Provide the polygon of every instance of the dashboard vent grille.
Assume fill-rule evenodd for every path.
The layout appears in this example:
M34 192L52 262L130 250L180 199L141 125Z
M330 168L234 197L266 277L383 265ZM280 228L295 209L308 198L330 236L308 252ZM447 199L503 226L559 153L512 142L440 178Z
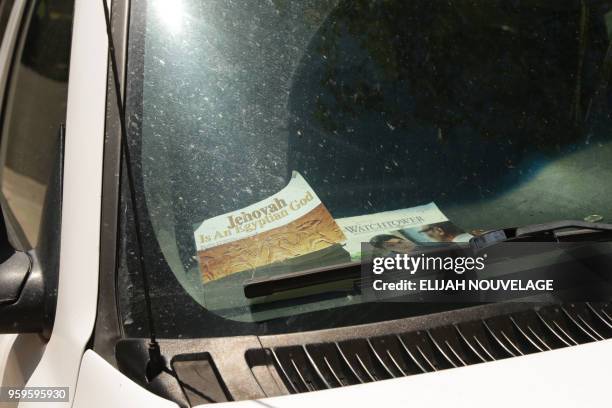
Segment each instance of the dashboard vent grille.
M558 305L475 321L444 325L433 329L332 342L276 347L266 349L268 358L290 394L340 387L440 370L518 356L612 338L612 309L610 304L592 303L566 305Z

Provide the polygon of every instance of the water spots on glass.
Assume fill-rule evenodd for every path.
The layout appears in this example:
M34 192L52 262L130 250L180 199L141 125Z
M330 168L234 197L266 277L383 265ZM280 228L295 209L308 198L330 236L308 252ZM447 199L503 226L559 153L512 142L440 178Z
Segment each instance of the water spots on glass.
M609 2L593 8L582 74L577 76L577 2L534 1L536 8L519 2L479 1L464 2L369 0L270 0L262 1L180 0L181 7L166 19L155 6L147 9L146 27L135 27L129 36L147 39L128 53L130 61L142 60L142 73L128 65L127 105L140 107L129 110L128 127L141 167L141 192L162 251L172 269L198 269L194 258L193 223L244 207L271 195L286 185L292 170L299 170L336 218L395 209L436 201L447 215L466 229L489 228L562 218L582 219L594 209L606 217L611 213L608 196L597 192L612 172L606 162L611 162L609 102L594 95L608 41L601 18ZM571 112L581 111L579 124ZM173 15L183 18L179 28Z

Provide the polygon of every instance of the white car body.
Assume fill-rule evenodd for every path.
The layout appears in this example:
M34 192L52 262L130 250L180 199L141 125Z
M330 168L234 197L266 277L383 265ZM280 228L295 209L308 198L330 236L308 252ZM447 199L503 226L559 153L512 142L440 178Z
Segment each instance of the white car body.
M53 331L48 343L35 334L0 335L0 385L23 386L68 386L70 391L70 402L46 403L46 406L90 408L97 407L170 407L176 405L147 391L128 378L87 347L94 328L98 298L102 166L107 86L108 41L101 2L93 0L76 0L69 83L63 202L63 212L58 301ZM384 405L388 407L413 405L428 406L479 407L553 406L557 407L604 406L610 401L609 386L612 361L612 339L543 353L444 371L336 389L260 400L226 403L230 406L304 407L349 404L356 406ZM1 80L4 85L17 27L26 1L16 0L0 54ZM22 407L38 407L37 403L20 403Z

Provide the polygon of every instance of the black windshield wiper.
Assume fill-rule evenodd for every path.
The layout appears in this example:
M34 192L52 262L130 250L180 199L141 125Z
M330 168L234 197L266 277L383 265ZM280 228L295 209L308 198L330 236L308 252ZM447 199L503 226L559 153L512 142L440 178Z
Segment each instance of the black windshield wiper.
M277 293L295 289L299 289L318 285L346 280L359 278L361 274L361 262L352 262L349 263L311 269L303 271L272 276L257 278L245 282L244 287L244 293L246 298L253 298L272 295Z
M479 236L473 237L470 241L470 246L477 251L484 249L503 242L565 242L588 241L603 241L612 239L612 224L602 223L597 223L573 220L561 220L548 223L523 226L489 231Z
M536 224L490 231L471 239L469 245L473 251L478 251L503 242L566 242L589 241L601 241L612 240L612 224L567 220L563 220L542 224ZM247 298L254 298L271 295L282 292L352 279L359 279L361 275L362 262L354 262L345 264L329 266L273 276L257 278L244 282L244 293ZM420 251L432 252L439 251L465 250L465 246L455 244L455 247L419 247Z

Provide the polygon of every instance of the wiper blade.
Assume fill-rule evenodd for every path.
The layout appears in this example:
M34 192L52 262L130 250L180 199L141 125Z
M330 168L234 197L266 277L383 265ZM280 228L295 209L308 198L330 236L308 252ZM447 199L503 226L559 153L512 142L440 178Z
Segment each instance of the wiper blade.
M276 293L284 292L289 290L298 289L324 284L359 278L361 273L361 262L352 262L349 263L311 269L303 271L272 276L257 278L245 282L244 287L244 293L246 298L253 298L272 295Z
M504 242L564 242L587 241L600 241L612 239L612 224L602 223L597 223L573 220L561 220L548 223L530 225L489 231L479 236L473 237L470 241L470 246L475 250L480 250Z

